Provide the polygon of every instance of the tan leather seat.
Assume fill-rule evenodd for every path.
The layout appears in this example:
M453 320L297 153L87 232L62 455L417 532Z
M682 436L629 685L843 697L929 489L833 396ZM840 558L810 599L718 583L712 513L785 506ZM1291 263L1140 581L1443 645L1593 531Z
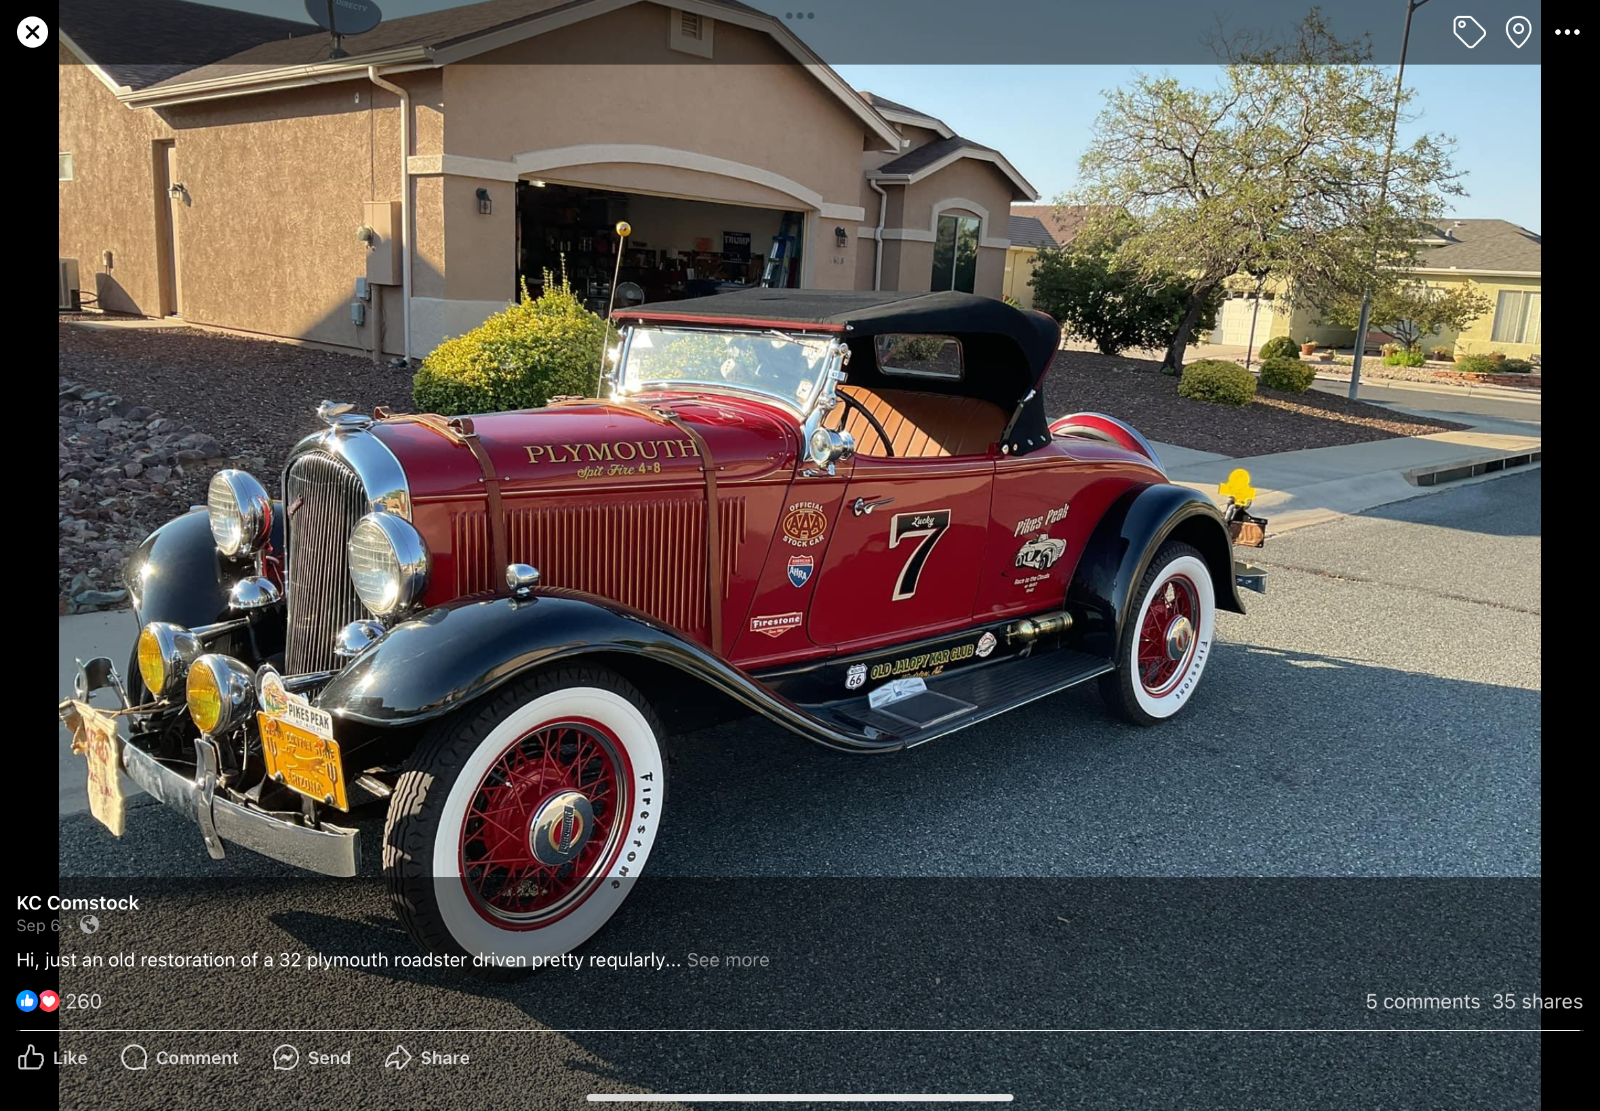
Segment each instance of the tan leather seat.
M915 390L879 389L848 385L839 388L864 405L874 415L887 433L895 457L925 457L982 454L1000 437L1007 416L1000 407L988 401ZM845 428L854 438L859 453L884 456L889 455L878 432L859 410L847 406Z

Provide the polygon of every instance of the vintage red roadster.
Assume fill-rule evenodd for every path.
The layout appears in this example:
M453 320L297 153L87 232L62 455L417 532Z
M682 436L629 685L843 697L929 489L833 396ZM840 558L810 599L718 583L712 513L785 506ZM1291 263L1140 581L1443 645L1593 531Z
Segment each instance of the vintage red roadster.
M293 449L274 499L260 480L234 469L213 476L207 503L150 535L125 570L141 629L126 680L106 658L83 665L71 717L102 687L120 694L132 734L91 761L91 788L102 818L119 806L116 771L195 822L213 858L233 843L326 875L358 873L358 818L386 809L381 861L399 916L420 946L511 964L569 951L613 915L649 859L668 801L663 722L687 707L726 702L827 747L857 753L895 753L1091 679L1117 715L1146 726L1176 714L1192 697L1213 649L1217 610L1242 611L1238 586L1262 587L1262 575L1233 556L1247 497L1218 510L1206 496L1169 482L1151 445L1115 418L1086 412L1047 421L1041 390L1061 333L1049 317L964 293L842 293L761 289L620 312L601 399L556 399L543 409L454 418L320 407L324 428Z

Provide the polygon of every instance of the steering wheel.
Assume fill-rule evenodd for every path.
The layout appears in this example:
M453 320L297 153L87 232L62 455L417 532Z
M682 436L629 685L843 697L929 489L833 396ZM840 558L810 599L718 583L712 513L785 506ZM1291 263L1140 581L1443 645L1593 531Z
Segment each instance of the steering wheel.
M882 424L866 406L849 394L837 391L836 396L843 403L846 410L853 409L859 412L878 434L885 454L890 458L895 455L891 440ZM846 423L847 413L842 413L836 430L842 432Z

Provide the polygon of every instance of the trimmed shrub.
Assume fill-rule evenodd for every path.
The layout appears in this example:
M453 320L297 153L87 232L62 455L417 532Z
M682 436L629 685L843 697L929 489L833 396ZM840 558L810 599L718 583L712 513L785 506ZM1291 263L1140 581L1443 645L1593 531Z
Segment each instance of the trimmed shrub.
M1426 360L1424 352L1419 348L1396 348L1385 353L1383 357L1383 364L1388 366L1421 367Z
M523 300L494 315L472 331L444 341L424 358L413 382L413 402L419 411L456 415L539 407L556 395L592 396L595 391L606 327L601 318L583 307L564 278L559 283L546 271L544 293L534 300L523 285Z
M1184 367L1178 388L1179 397L1239 407L1250 405L1256 390L1256 377L1237 363L1217 359L1205 359L1189 363Z
M1530 373L1533 369L1533 365L1529 360L1517 358L1507 358L1500 365L1499 370L1504 373Z
M1287 358L1296 360L1300 359L1300 345L1296 343L1288 336L1278 336L1268 340L1259 348L1258 356L1264 367L1269 360L1280 358Z
M1502 370L1502 364L1494 360L1488 355L1478 354L1466 356L1456 362L1455 368L1458 372L1474 374L1491 374Z
M1308 390L1315 377L1315 368L1297 359L1275 358L1264 360L1261 364L1259 383L1263 387L1284 392L1299 393Z

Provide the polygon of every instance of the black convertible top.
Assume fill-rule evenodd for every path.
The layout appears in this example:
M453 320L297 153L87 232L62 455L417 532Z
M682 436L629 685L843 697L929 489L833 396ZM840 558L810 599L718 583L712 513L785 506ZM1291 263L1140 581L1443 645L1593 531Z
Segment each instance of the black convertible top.
M1050 441L1041 396L1042 379L1060 344L1060 326L1044 313L1017 309L996 299L960 292L833 291L754 288L691 300L618 309L612 315L619 324L676 322L692 326L773 327L840 334L851 350L848 379L855 384L977 397L996 403L1009 415L1022 408L1004 448L1012 454L1024 453ZM914 384L903 377L882 375L872 337L890 333L947 335L961 342L965 372L961 380L918 378Z

